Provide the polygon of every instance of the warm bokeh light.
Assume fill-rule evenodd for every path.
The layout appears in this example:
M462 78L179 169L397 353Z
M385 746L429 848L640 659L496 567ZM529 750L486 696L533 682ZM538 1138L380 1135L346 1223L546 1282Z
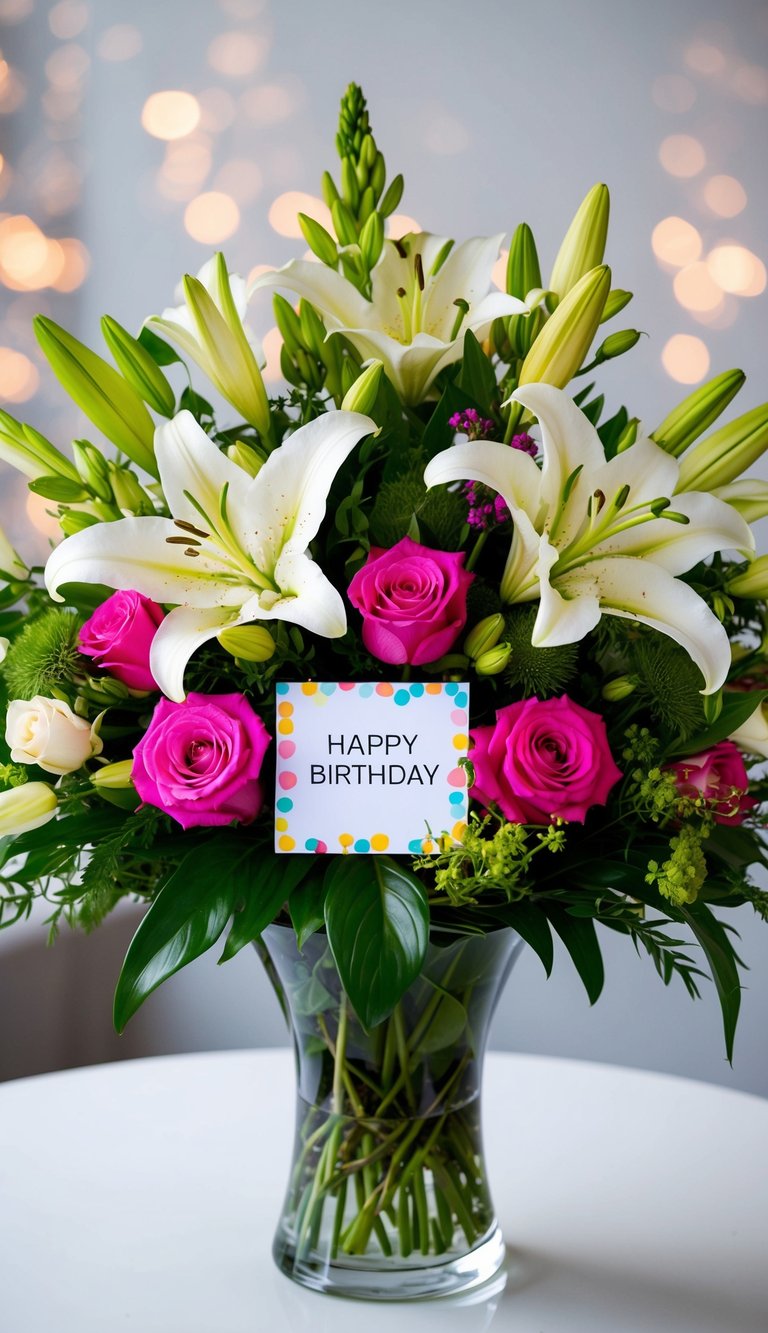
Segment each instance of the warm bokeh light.
M249 159L232 159L222 165L213 182L215 188L229 194L241 205L247 204L257 197L263 187L263 176L255 162Z
M163 197L179 201L188 201L198 193L210 170L212 160L210 147L207 141L195 138L170 142L167 147L164 162L157 176L157 189Z
M300 211L322 224L329 232L333 233L333 225L329 209L321 198L302 191L287 191L276 198L270 207L268 216L269 222L275 232L287 238L298 239L303 236L297 216Z
M268 264L257 264L251 268L247 276L247 283L249 288L258 277L267 272L273 272L276 266Z
M26 512L29 520L35 529L43 535L55 541L59 541L62 535L62 531L54 510L52 502L33 492L29 492L26 502Z
M768 101L768 69L755 65L743 64L736 67L730 81L730 86L735 95L748 104L757 105L765 105Z
M710 363L710 355L705 343L695 335L677 334L671 337L664 346L661 357L663 366L671 378L682 384L695 384L702 380L708 371Z
M244 115L260 126L267 126L279 123L290 117L296 111L299 104L299 96L284 84L270 83L251 88L244 92L240 99L240 107Z
M142 35L138 28L129 24L115 24L104 30L98 39L97 48L97 54L106 61L117 63L131 59L141 52L143 45Z
M88 6L81 0L61 0L49 11L48 20L50 29L54 36L61 40L70 40L79 35L86 26L88 21Z
M5 285L13 290L26 291L38 290L53 285L61 273L64 265L64 255L58 242L47 238L33 220L24 215L6 217L0 224L0 278Z
M49 216L59 216L68 212L76 205L79 199L82 185L82 174L80 169L62 149L55 148L43 160L37 180L37 191L43 207Z
M652 87L652 97L655 104L665 111L675 113L684 113L691 109L696 100L697 94L695 86L692 81L681 75L670 74L657 77L654 81Z
M684 56L685 65L700 74L713 75L722 72L726 63L726 57L720 48L712 44L701 42L694 42L685 49Z
M236 106L234 98L227 90L216 87L211 87L198 94L198 99L201 109L201 120L200 124L202 129L214 134L224 132L233 122L236 115Z
M33 396L39 384L39 377L37 369L33 362L24 354L8 347L0 347L0 401L19 403L26 401Z
M461 154L470 146L470 135L463 123L441 105L436 104L427 108L426 121L423 133L423 143L427 150L441 156L449 156Z
M53 285L56 291L63 292L71 292L81 286L87 276L90 264L90 256L84 244L78 238L62 238L58 243L63 255L63 268Z
M184 216L184 226L189 235L198 242L213 245L224 241L234 234L240 224L240 213L237 203L227 194L217 191L211 191L199 195L188 204Z
M746 247L733 243L723 243L713 248L707 258L707 266L714 281L726 292L741 296L752 297L760 295L766 288L766 268L762 261Z
M268 51L268 42L265 37L245 31L232 31L221 33L215 37L208 47L207 56L209 65L220 74L232 78L242 78L252 75L265 61Z
M670 175L687 178L697 175L706 166L706 155L702 145L693 135L668 135L661 143L658 156L662 166Z
M747 194L742 184L735 177L728 175L715 175L708 180L704 188L704 199L707 206L717 216L729 218L737 215L745 208L747 201Z
M723 303L723 291L714 279L707 264L700 261L683 268L676 274L673 285L675 297L684 308L693 312L715 312Z
M90 65L90 58L82 46L75 43L69 43L58 48L50 55L45 64L45 73L52 87L60 91L69 92L75 90L83 80Z
M175 140L184 137L192 132L199 123L201 112L197 99L190 93L178 90L165 90L153 94L145 101L141 115L142 126L151 136L164 140Z
M394 213L388 218L386 229L387 234L390 239L397 240L411 232L421 232L421 225L411 216L401 213Z
M509 252L506 250L502 250L494 265L492 272L492 281L501 291L506 292L506 275L508 256Z
M729 328L735 323L738 318L740 310L739 300L734 296L723 294L720 305L713 310L707 311L690 311L691 317L698 323L715 330L721 330Z
M681 268L698 260L702 252L702 241L699 233L693 225L684 219L674 215L666 218L657 224L653 231L651 241L654 254L661 263L670 267Z
M18 71L10 66L0 53L0 114L10 114L17 110L24 102L26 98L26 85Z
M0 0L0 21L10 24L21 22L31 14L34 8L34 0Z
M262 340L262 347L265 363L262 372L265 382L272 383L278 382L283 378L280 361L280 354L283 343L282 337L278 328L273 326L264 336Z

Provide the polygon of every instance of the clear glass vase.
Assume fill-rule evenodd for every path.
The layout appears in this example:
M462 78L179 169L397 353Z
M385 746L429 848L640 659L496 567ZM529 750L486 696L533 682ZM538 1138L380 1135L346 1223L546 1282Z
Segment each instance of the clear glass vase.
M491 1198L483 1153L480 1092L484 1051L491 1016L521 942L513 930L501 929L480 935L433 928L423 970L387 1020L369 1032L361 1026L346 998L324 933L313 934L300 953L292 927L272 925L263 934L260 952L292 1030L297 1064L297 1112L293 1162L273 1252L278 1266L295 1281L321 1291L369 1300L416 1299L463 1292L492 1278L503 1261L504 1249Z

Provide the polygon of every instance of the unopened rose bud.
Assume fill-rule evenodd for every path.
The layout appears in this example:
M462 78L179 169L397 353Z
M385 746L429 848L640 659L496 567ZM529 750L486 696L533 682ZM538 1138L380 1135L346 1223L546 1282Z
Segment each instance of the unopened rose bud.
M5 738L14 763L34 764L46 771L60 776L77 770L91 757L101 752L102 743L98 735L97 723L92 724L77 715L66 701L37 695L32 700L13 700L8 706Z

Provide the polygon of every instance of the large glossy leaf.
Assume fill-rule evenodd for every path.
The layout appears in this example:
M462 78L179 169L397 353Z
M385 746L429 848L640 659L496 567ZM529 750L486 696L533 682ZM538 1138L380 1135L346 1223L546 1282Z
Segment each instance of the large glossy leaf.
M475 335L471 330L467 330L464 338L462 366L457 382L457 387L469 395L486 413L490 410L493 400L498 398L499 392L493 366L483 351Z
M552 925L562 940L583 982L591 1004L595 1003L603 989L604 975L602 957L593 920L589 918L571 916L566 910L549 904L547 909Z
M345 990L361 1022L370 1029L385 1019L421 970L428 942L429 912L425 888L417 878L387 857L338 857L326 879L325 920L332 953Z
M162 887L139 926L129 947L117 985L114 1003L114 1026L119 1033L144 1001L161 983L212 946L218 939L232 914L241 891L241 877L253 850L249 847L240 858L231 854L231 842L214 836L210 841L190 852Z
M222 963L230 959L246 945L256 940L279 912L282 906L312 868L312 859L306 856L268 856L251 856L242 866L240 873L240 906L236 913L219 962Z
M289 903L289 910L296 935L299 950L303 952L304 946L309 938L324 925L324 907L325 891L323 878L315 874L305 879L291 896Z
M668 751L669 755L680 756L696 754L728 738L749 719L758 707L768 696L768 691L750 691L726 690L723 695L722 709L717 719L700 732L684 741L673 744Z
M547 976L551 975L554 955L554 946L549 922L545 913L538 906L522 901L510 906L507 917L508 924L519 933L522 938L536 953L545 969Z
M741 987L737 966L738 958L730 941L727 930L704 903L699 902L680 908L681 914L692 930L707 959L721 1006L727 1057L732 1064L734 1038L740 1007Z

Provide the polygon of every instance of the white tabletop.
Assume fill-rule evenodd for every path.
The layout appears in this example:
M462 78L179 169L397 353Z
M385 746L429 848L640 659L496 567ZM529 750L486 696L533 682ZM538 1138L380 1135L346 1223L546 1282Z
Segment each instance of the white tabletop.
M140 1060L8 1083L0 1088L0 1333L230 1333L361 1333L473 1333L488 1329L526 1333L765 1333L768 1328L768 1101L694 1082L593 1064L525 1056L489 1056L485 1106L486 1138L494 1197L510 1251L506 1287L462 1303L449 1300L408 1306L372 1306L325 1297L299 1288L275 1270L269 1250L288 1168L293 1119L293 1075L288 1051L261 1051Z

